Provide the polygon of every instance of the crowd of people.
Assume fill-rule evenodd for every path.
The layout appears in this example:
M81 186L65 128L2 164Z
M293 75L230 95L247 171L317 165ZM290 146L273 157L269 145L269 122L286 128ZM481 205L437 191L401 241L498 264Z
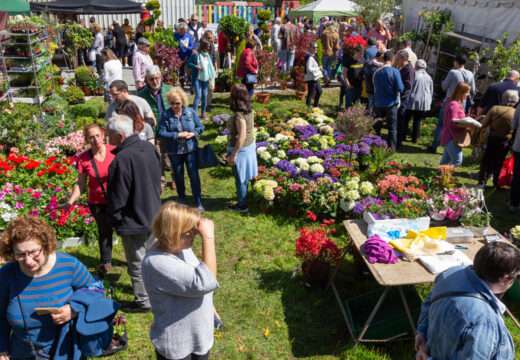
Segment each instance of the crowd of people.
M161 71L149 55L150 42L142 35L146 29L141 22L133 32L126 18L122 26L115 22L104 37L93 18L90 27L94 35L92 64L105 78L105 100L110 101L106 113L106 133L96 124L87 124L82 132L90 149L80 154L77 160L78 179L64 209L70 208L86 190L89 207L98 227L100 262L96 272L101 280L112 268L113 230L121 237L135 299L121 308L128 312L153 312L154 320L149 333L158 359L207 359L213 343L213 327L223 325L212 301L212 294L218 288L213 221L202 217L204 211L197 153L198 139L205 130L203 122L210 110L217 69L232 65L225 36L219 29L217 48L215 35L194 15L187 21L180 18L174 29L183 66L179 72L180 86L173 87L163 82ZM393 34L379 19L369 32L360 21L338 22L324 17L319 25L309 20L295 24L287 17L274 19L271 27L270 43L279 59L280 72L287 73L294 65L295 48L293 39L299 32L313 35L305 61L305 78L308 88L306 105L318 107L322 90L338 77L340 84L339 108L349 108L359 101L366 101L368 115L386 120L388 128L388 146L398 152L407 140L409 123L413 117L411 142L416 144L420 136L421 121L431 109L434 92L426 61L417 58L408 39L389 50ZM63 326L86 311L67 300L85 291L96 292L96 283L80 260L56 250L57 245L55 232L38 217L26 216L14 220L0 236L0 256L12 262L0 269L0 360L32 358L36 352L43 356L62 350L53 340ZM494 243L485 246L477 253L474 266L453 268L438 276L434 288L423 305L415 343L419 358L473 358L477 352L481 358L513 359L515 346L503 322L504 306L496 296L506 291L520 273L518 250L508 245ZM251 105L258 68L254 50L263 45L251 26L246 35L245 48L238 60L236 76L241 82L231 88L229 109L232 113L227 122L228 149L225 160L232 167L238 201L226 208L231 211L247 213L247 185L258 173L254 132L254 113ZM492 84L484 93L476 111L483 128L490 128L477 179L482 188L491 176L496 187L502 162L511 148L516 162L509 205L511 212L520 210L520 137L515 131L520 124L518 72L513 69L502 82ZM461 165L462 149L459 139L467 130L456 121L465 118L472 106L476 89L472 71L466 69L467 55L461 52L454 60L454 65L441 84L445 93L433 142L428 149L435 153L439 145L445 147L440 164ZM166 183L166 172L172 170L171 190L177 190L178 202L160 202ZM122 79L122 70L130 59L137 93L129 93L129 84ZM101 321L109 322L120 305L91 302L91 310L103 305L111 309ZM345 40L352 36L365 38L368 46L344 47ZM198 259L191 248L197 235L202 240L202 260ZM193 207L187 206L184 167L189 177ZM55 307L52 313L37 314L34 308ZM184 88L188 88L195 96L191 107ZM128 45L131 37L138 46L132 54ZM381 135L383 120L374 125L376 134ZM485 351L478 341L492 343ZM55 277L62 277L63 281L53 285Z

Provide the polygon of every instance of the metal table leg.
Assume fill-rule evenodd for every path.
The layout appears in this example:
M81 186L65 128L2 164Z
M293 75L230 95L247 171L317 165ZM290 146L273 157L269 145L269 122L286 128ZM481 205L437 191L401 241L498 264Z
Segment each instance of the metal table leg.
M413 318L411 313L403 291L402 286L398 286L398 289L406 312L412 329L413 330L412 337L416 332L416 328L414 323Z
M354 334L350 323L346 312L339 294L335 285L333 281L330 282L333 291L337 300L339 306L343 316L348 328L350 334L353 340L355 340L356 339Z
M362 329L361 332L357 338L355 338L354 345L352 349L352 351L354 351L358 344L358 343L362 341L362 338L366 332L370 324L373 320L377 312L381 306L386 296L390 289L390 287L385 287L384 291L383 292L376 305L372 311L370 315Z

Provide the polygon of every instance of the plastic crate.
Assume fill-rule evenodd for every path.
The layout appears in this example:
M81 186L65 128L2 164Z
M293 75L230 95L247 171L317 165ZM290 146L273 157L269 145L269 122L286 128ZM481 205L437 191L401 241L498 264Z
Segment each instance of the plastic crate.
M397 287L391 287L378 311L364 335L362 339L385 340L405 333L411 336L415 336L412 331L399 291ZM359 336L363 327L381 296L385 288L381 288L347 300L345 300L345 306L354 335ZM422 301L413 286L403 286L402 288L415 324L417 323L420 313Z

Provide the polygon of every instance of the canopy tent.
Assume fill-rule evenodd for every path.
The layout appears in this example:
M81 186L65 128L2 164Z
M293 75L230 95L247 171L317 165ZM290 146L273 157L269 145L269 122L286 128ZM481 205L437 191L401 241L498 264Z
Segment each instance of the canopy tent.
M0 10L3 10L7 11L9 16L22 15L30 15L30 8L29 3L24 0L6 0L4 1L0 1Z
M53 13L93 14L112 14L135 13L140 13L141 4L128 0L55 0L57 1L45 2L30 2L30 9L33 11L47 11Z
M516 0L403 0L402 8L404 23L404 31L408 32L417 27L420 11L436 9L446 9L450 10L455 24L455 31L491 39L501 39L504 33L508 33L509 37L506 43L511 44L519 34L520 30L520 23L518 19L520 16L520 1Z
M356 10L358 5L353 2L348 0L319 0L306 5L290 11L289 16L291 18L296 18L301 16L308 17L312 17L315 23L321 18L325 16L354 16L358 15Z

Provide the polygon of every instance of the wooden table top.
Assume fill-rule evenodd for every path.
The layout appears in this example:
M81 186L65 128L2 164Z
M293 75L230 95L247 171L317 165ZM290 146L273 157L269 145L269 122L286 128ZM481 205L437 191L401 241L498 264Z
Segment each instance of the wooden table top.
M344 220L344 225L372 274L378 283L383 286L395 286L408 285L422 283L432 283L437 275L432 274L418 261L410 262L399 259L395 264L391 264L377 263L371 264L366 255L361 249L367 239L366 235L367 231L367 224L362 220ZM467 243L461 244L469 248L460 250L469 258L473 260L477 252L485 243L484 238L474 238L473 243ZM487 234L498 233L494 229L490 227Z

